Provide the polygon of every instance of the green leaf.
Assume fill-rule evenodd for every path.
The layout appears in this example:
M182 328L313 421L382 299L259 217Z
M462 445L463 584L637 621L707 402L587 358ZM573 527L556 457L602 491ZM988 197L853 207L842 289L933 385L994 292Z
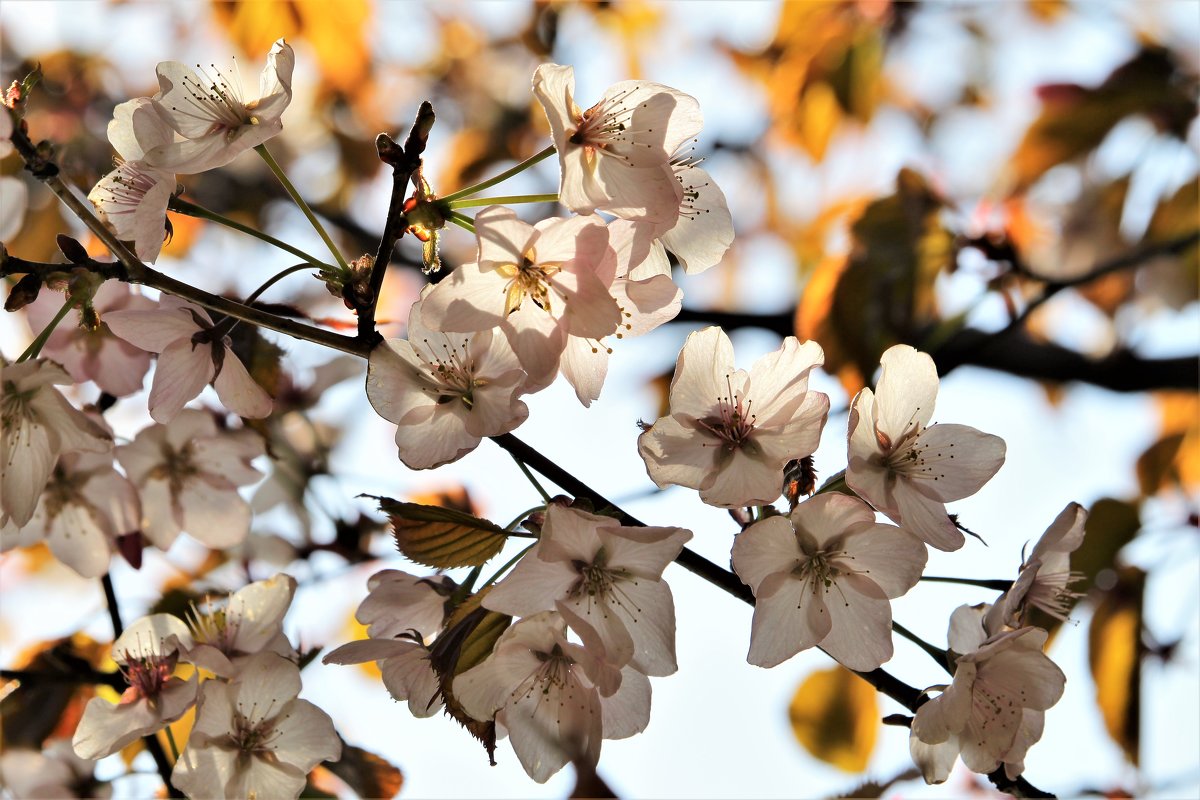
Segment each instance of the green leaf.
M388 498L374 498L379 500L380 510L389 516L398 550L415 563L440 569L482 565L502 549L507 539L507 533L500 527L491 522L460 511L441 507L401 502Z

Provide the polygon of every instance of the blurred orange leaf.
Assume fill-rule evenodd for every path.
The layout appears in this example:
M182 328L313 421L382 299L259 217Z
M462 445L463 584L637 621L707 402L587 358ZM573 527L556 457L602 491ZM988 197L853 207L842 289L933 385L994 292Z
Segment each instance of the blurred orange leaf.
M1097 699L1106 730L1134 765L1139 763L1141 656L1142 603L1146 574L1139 569L1126 567L1119 570L1117 584L1103 596L1096 608L1088 631L1089 651L1089 664L1096 687Z
M812 755L847 772L861 772L866 769L873 751L880 723L877 696L873 687L844 668L837 666L830 669L814 672L799 686L789 706L789 716L795 737Z

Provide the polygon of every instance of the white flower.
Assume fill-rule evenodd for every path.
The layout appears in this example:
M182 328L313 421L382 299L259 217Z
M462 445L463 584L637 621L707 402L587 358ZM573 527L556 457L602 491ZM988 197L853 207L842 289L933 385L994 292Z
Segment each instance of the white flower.
M117 456L128 477L138 488L142 500L143 532L157 547L166 551L183 530L209 547L226 548L241 542L248 532L252 515L248 503L238 495L237 487L257 482L262 474L249 465L252 459L263 454L263 445L258 435L249 430L219 431L212 415L185 408L170 425L153 425L139 432L133 442L117 448Z
M962 606L952 615L948 640L952 653L959 653L952 683L942 694L920 706L913 721L909 749L928 783L941 783L947 778L956 754L960 753L967 768L986 775L1003 765L1010 780L1022 772L1026 750L1041 737L1045 711L1056 703L1064 691L1065 675L1043 652L1048 633L1035 627L999 633L988 638L983 624L985 608Z
M906 345L895 345L881 356L882 373L875 392L863 388L853 401L849 422L849 450L846 482L858 495L884 514L937 549L951 551L961 548L966 539L946 514L945 503L967 497L983 486L1003 464L1006 449L1003 439L963 425L942 424L929 426L939 385L933 358Z
M672 219L679 207L674 176L667 166L673 153L702 129L702 119L696 99L667 86L643 81L624 81L611 86L598 103L584 111L575 103L573 67L543 63L534 73L533 90L547 115L561 167L560 202L578 214L590 214L598 209L626 218L636 217L656 222Z
M189 613L188 624L193 644L183 649L182 659L222 677L232 677L238 674L239 668L247 659L264 650L288 657L295 656L295 651L282 631L282 623L297 587L294 577L281 573L266 580L254 582L230 595L222 606L209 602L204 609L193 607Z
M509 343L494 330L485 330L469 335L438 332L426 327L422 310L430 293L428 288L410 312L407 340L389 339L373 349L369 357L366 387L367 398L382 417L398 425L395 438L400 459L412 469L428 469L453 461L472 451L484 437L506 433L518 427L528 417L528 407L519 399L526 377Z
M0 522L7 519L17 526L24 526L32 518L40 495L61 453L73 451L104 452L112 448L112 436L82 412L72 407L52 385L70 385L72 381L67 373L54 362L39 359L10 365L0 359Z
M95 763L91 760L77 757L69 740L56 738L40 751L18 746L6 747L0 758L0 783L16 798L42 798L46 799L111 797L111 786L96 783L93 775Z
M273 44L260 78L258 99L244 101L242 85L235 66L233 74L228 74L211 63L207 69L197 66L198 72L179 62L161 62L157 68L160 91L152 100L156 111L179 136L173 141L146 148L145 161L153 167L185 174L196 173L223 166L245 151L262 143L282 131L281 116L292 98L291 82L295 58L291 47L280 38Z
M445 620L447 599L458 586L446 576L418 577L399 570L387 569L374 574L368 581L368 595L356 610L356 619L367 627L369 636L376 638L391 638L415 631L427 639L440 631Z
M534 226L520 220L511 209L492 205L477 215L474 222L479 244L478 261L462 265L425 297L421 310L426 324L438 330L463 332L484 331L501 325L532 385L545 386L555 375L569 335L597 339L615 332L620 321L620 310L597 274L605 259L612 257L607 227L596 217L550 218Z
M240 360L232 351L230 338L225 334L218 339L211 319L204 310L173 296L164 294L155 310L131 310L111 312L105 316L110 329L119 337L146 351L160 353L148 402L150 415L158 422L169 423L188 402L199 394L208 383L212 384L222 402L230 411L248 418L268 417L272 409L272 399L250 375Z
M23 225L28 202L28 190L24 181L16 176L0 176L0 241L9 242L19 233ZM0 112L1 116L7 116L7 112Z
M73 309L55 329L42 349L42 355L60 363L76 382L92 380L104 391L116 397L130 395L140 390L151 360L149 353L118 337L109 328L105 318L108 313L125 310L148 310L156 307L155 302L133 291L131 285L111 279L102 284L94 295L92 304L100 319L99 327L91 329L81 324L79 310ZM38 300L26 307L31 328L37 331L45 327L61 307L61 296L45 291Z
M164 241L167 205L176 188L176 174L152 166L144 161L147 151L164 146L173 141L174 133L170 126L160 115L150 99L138 98L118 105L107 130L110 142L118 152L117 168L103 177L89 193L88 199L95 205L98 215L120 240L133 242L136 255L142 260L153 263L160 253Z
M1011 588L998 599L990 612L989 628L998 629L1000 625L1016 628L1021 627L1030 607L1037 607L1053 617L1065 621L1071 606L1080 593L1070 590L1069 586L1084 576L1070 570L1070 554L1079 548L1084 539L1087 510L1077 503L1069 503L1046 530L1022 565L1017 579Z
M180 646L188 640L188 629L178 618L167 614L155 614L141 619L129 627L113 644L112 655L130 685L116 706L99 697L92 698L85 708L73 738L74 751L82 758L98 759L116 752L136 739L159 730L182 716L195 703L198 677L194 674L185 680L173 676Z
M567 609L595 630L610 663L619 668L629 664L645 675L660 676L676 672L674 607L672 593L661 577L665 567L678 555L693 533L679 528L624 527L615 520L552 504L547 509L541 535L535 547L481 601L487 609L521 617L544 611Z
M564 618L550 611L518 621L499 638L492 654L486 660L455 678L453 694L471 716L483 722L493 718L508 731L515 753L528 774L542 784L569 760L581 759L593 765L598 761L602 738L626 738L643 730L650 717L650 684L646 677L629 666L618 672L603 660L603 647L582 620L572 620L572 628L584 631L585 647L567 641Z
M322 663L343 665L377 661L384 685L395 700L408 702L410 711L416 718L430 717L443 707L439 697L440 683L430 661L430 650L423 643L407 638L369 638L347 643L330 652L323 658Z
M281 656L268 652L253 656L230 684L210 679L203 684L194 725L186 747L175 766L171 782L191 798L297 798L304 788L309 771L321 761L340 759L341 742L328 715L308 701L297 698L302 684L297 666Z
M890 600L903 595L917 583L926 563L926 547L917 537L893 526L875 523L875 513L859 499L836 493L817 495L797 505L789 517L772 516L753 524L737 536L732 550L733 569L756 595L748 662L769 668L816 644L846 667L861 671L874 670L893 656Z
M140 530L141 513L138 496L132 484L114 469L112 453L77 453L62 454L29 522L23 527L8 523L0 531L4 551L16 546L28 546L44 540L56 558L85 578L100 577L108 571L113 544L117 537Z
M823 350L813 341L802 343L788 336L779 350L757 359L749 373L734 368L732 344L721 328L712 327L690 334L679 356L670 392L670 412L639 437L639 450L651 478L661 489L672 483L699 490L703 502L727 508L771 503L781 495L785 464L814 452L828 411L829 399L825 394L808 390L808 372L823 363Z

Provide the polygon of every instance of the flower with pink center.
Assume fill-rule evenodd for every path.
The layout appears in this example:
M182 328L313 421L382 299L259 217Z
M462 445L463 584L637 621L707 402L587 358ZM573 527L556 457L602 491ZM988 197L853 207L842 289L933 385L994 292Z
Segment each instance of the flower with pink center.
M0 528L1 549L6 551L15 546L27 546L45 541L56 558L85 578L95 578L107 573L116 538L139 531L141 516L139 497L132 484L114 469L112 453L74 452L61 455L29 521L24 527L9 522Z
M0 525L7 521L17 526L25 526L33 516L40 496L61 454L70 451L106 452L112 449L112 434L71 404L52 386L72 384L69 375L55 363L41 358L10 365L0 358Z
M658 420L639 437L639 450L652 480L661 488L674 484L699 490L703 502L725 508L769 504L781 495L785 464L814 453L829 409L828 395L808 390L809 371L823 363L823 350L814 342L801 342L788 336L779 350L757 359L749 373L734 368L732 343L720 328L711 327L690 334L679 356L670 391L670 414Z
M1062 697L1066 676L1043 652L1047 637L1046 630L1029 627L993 634L984 627L986 607L962 606L952 614L949 632L950 651L958 655L951 686L918 708L911 727L910 752L928 783L942 783L948 776L958 754L969 769L986 775L1003 766L1008 777L1014 780L1023 770L1026 751L1041 737L1045 712Z
M1056 619L1065 621L1072 606L1081 593L1070 589L1071 585L1082 579L1083 575L1070 569L1070 556L1083 542L1088 513L1080 504L1072 502L1068 504L1044 533L1022 565L1017 580L996 602L989 613L989 628L998 629L1001 625L1013 628L1022 627L1031 608L1038 608Z
M619 525L615 520L552 504L547 509L541 535L535 547L482 599L483 607L516 617L565 608L595 631L611 663L619 668L629 664L642 673L656 677L676 672L674 603L670 589L662 579L663 570L678 555L693 533L679 528L628 527Z
M247 429L236 431L219 430L213 417L201 411L186 409L169 425L156 424L140 431L131 443L117 447L117 457L129 478L138 488L142 502L142 531L161 550L167 550L183 530L210 548L227 548L240 543L248 533L252 515L249 505L238 493L238 487L253 484L262 477L249 463L264 452L261 437Z
M129 685L116 706L101 697L93 697L85 708L73 738L74 751L82 758L98 759L116 752L137 739L160 730L181 717L196 702L197 676L193 674L185 680L174 676L181 644L187 642L189 634L183 622L170 614L155 614L141 619L129 627L113 644L112 655Z
M341 743L329 715L308 701L297 698L302 685L299 670L290 660L266 651L249 659L238 676L228 683L217 680L206 680L201 689L196 718L186 747L176 763L171 782L190 797L295 798L303 791L309 772L322 761L340 759Z
M597 339L615 333L620 321L620 309L597 274L605 259L611 257L607 227L596 217L553 218L531 225L520 220L511 209L492 205L474 219L479 244L478 261L462 265L423 299L422 314L426 324L435 329L453 332L475 332L501 327L532 384L547 385L556 373L569 335Z
M93 297L92 305L99 317L99 325L93 329L83 325L78 309L68 312L67 317L53 331L42 350L42 355L60 363L76 382L92 380L105 392L116 397L124 397L140 390L151 360L150 354L115 335L108 326L105 318L108 313L127 310L149 310L156 307L155 302L135 292L129 284L113 280L102 284ZM61 307L61 297L46 292L26 308L30 325L36 332L46 326Z
M853 670L870 671L892 658L890 599L902 596L918 582L928 557L922 540L898 528L876 522L873 510L859 499L836 493L817 495L795 506L789 517L771 516L750 526L737 536L732 551L733 570L753 590L756 600L748 661L762 667L774 667L802 650L818 645L843 665Z
M369 355L366 388L367 397L379 415L398 425L395 438L400 459L412 469L429 469L458 459L475 449L483 438L509 432L525 421L529 408L519 398L527 377L508 341L495 330L484 330L469 334L445 333L427 328L424 319L429 289L410 311L407 340L389 339L376 346Z
M644 81L623 81L610 87L599 102L584 111L574 102L574 68L544 63L535 70L532 89L546 113L561 166L559 201L578 214L590 214L599 209L627 218L635 217L657 222L669 220L677 213L679 202L673 173L667 167L672 156L682 144L700 132L703 122L697 101L690 96L666 86Z
M100 218L120 240L133 242L136 255L142 260L153 263L160 253L166 234L166 212L169 201L176 189L176 178L173 172L152 166L144 161L147 151L163 146L173 141L174 133L168 123L162 119L149 98L138 98L118 105L108 128L109 141L118 152L116 169L104 176L89 193L88 198L94 205Z
M890 347L881 357L882 373L875 391L863 388L854 399L849 420L849 451L845 482L872 506L937 549L951 551L961 548L966 539L946 513L945 503L972 495L997 472L1006 457L1004 440L964 425L946 424L929 425L938 389L937 370L931 357L905 344Z
M197 396L208 383L212 384L222 402L230 411L248 418L261 418L270 415L273 405L271 397L249 374L231 348L232 343L224 328L214 326L206 311L174 296L164 294L154 310L129 310L110 312L105 319L115 335L146 351L160 353L148 402L150 416L161 423L170 422L188 402Z
M260 77L258 99L245 100L241 80L236 68L229 73L211 64L207 69L197 65L195 70L179 62L162 62L156 66L160 90L152 99L155 112L177 135L169 142L146 146L145 162L156 168L186 174L197 173L225 165L243 152L262 143L282 131L281 116L293 97L291 84L295 58L291 47L280 38L273 44Z
M543 612L519 621L502 634L489 658L454 679L454 695L470 715L481 722L493 719L507 732L522 766L535 781L543 783L569 761L578 759L593 765L598 761L602 738L622 739L642 731L650 719L650 680L629 665L619 672L605 660L603 646L582 620L572 619L573 630L582 631L586 647L567 641L565 619L555 612Z
M190 608L187 620L193 645L184 648L181 657L190 663L226 678L237 675L240 667L248 659L259 652L268 651L290 658L295 656L295 650L283 632L282 624L296 589L294 577L281 573L266 580L254 582L230 595L223 604L212 601Z

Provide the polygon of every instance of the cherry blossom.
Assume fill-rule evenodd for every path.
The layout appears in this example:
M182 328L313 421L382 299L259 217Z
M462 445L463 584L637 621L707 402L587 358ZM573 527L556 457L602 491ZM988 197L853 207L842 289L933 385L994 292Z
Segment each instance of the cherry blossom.
M849 449L846 484L878 510L937 549L951 551L961 548L966 539L946 513L945 503L966 497L976 492L998 471L1005 458L1004 440L963 425L947 424L929 425L938 389L937 370L930 356L906 345L896 345L882 354L882 373L875 392L863 388L853 401L849 422Z
M118 105L108 128L109 141L119 154L116 169L104 176L89 193L88 198L94 205L98 215L120 240L133 242L136 255L144 261L153 263L159 255L166 235L166 212L169 201L176 189L176 178L173 172L152 166L144 161L147 151L165 146L174 140L174 131L160 115L150 98L138 98Z
M644 674L654 676L670 675L677 670L675 651L675 619L673 597L667 584L661 580L662 572L692 537L692 532L678 528L626 527L612 519L556 505L549 505L538 543L481 601L486 608L519 617L566 607L595 630L612 664L619 667L629 664Z
M667 168L672 155L682 144L700 132L703 122L696 99L669 87L645 81L623 81L610 87L599 102L584 111L575 103L573 67L544 63L534 72L533 89L547 116L561 167L559 201L578 214L590 214L599 209L627 218L636 217L656 222L674 219L680 204L673 172Z
M642 731L649 721L650 687L647 677L628 666L619 672L604 660L603 647L585 622L573 618L571 626L582 633L587 647L567 641L564 617L552 612L543 612L514 623L498 640L492 654L486 660L455 678L453 686L454 695L471 716L484 722L493 718L507 731L523 768L536 782L543 783L569 761L577 758L594 765L598 759L602 738L622 739Z
M1003 765L1010 780L1022 772L1026 750L1041 737L1045 712L1062 697L1066 676L1043 652L1048 634L1042 629L1028 627L989 636L984 624L986 608L962 606L952 614L949 635L950 651L959 653L951 686L919 708L912 724L910 743L911 755L928 783L941 783L947 779L957 753L969 769L986 775Z
M220 431L211 415L186 408L168 425L153 425L139 432L132 443L117 448L117 456L128 477L138 488L142 502L144 534L160 549L167 550L182 530L212 548L226 548L243 541L249 529L251 516L249 505L238 494L237 488L257 482L262 474L250 465L251 460L263 454L262 440L250 430Z
M0 523L7 520L18 526L25 526L32 517L41 494L61 453L74 451L105 452L112 448L112 435L84 413L74 408L53 386L72 384L69 375L55 363L41 358L11 365L0 359L0 498Z
M92 380L105 392L116 397L124 397L140 390L151 359L150 354L115 335L108 326L105 318L108 313L127 310L149 310L157 307L153 301L134 291L128 284L118 281L106 281L97 289L91 304L99 317L99 327L91 328L83 325L78 309L70 311L64 321L56 327L43 347L41 354L60 363L76 382ZM26 308L31 329L40 330L51 321L61 305L61 297L47 292Z
M11 241L20 231L23 226L26 211L28 204L28 189L24 181L17 177L5 175L0 177L0 241ZM0 116L7 116L5 112L0 112Z
M823 350L814 342L801 343L794 337L786 337L780 349L755 361L749 373L734 368L732 343L720 328L712 327L690 334L680 353L670 391L670 412L639 437L639 450L652 480L661 488L675 484L699 490L703 502L727 508L771 503L780 496L786 462L809 455L816 449L829 407L828 395L808 390L809 371L823 363Z
M16 798L43 798L47 799L111 797L109 787L98 784L94 778L94 761L76 756L69 740L55 739L45 745L42 751L19 746L7 746L0 756L0 783Z
M1079 548L1084 539L1087 510L1077 503L1069 503L1044 533L1022 565L1017 579L1009 590L1002 595L992 607L989 627L998 628L1001 624L1014 628L1021 627L1030 608L1035 606L1053 617L1065 621L1074 601L1081 594L1068 588L1071 584L1083 578L1083 574L1070 570L1070 554Z
M116 705L100 697L89 699L73 738L74 751L82 758L97 759L112 754L140 737L156 732L182 716L196 701L197 677L194 673L185 680L173 675L179 656L179 647L188 641L188 631L182 621L170 614L155 614L139 620L128 628L112 645L112 655L130 685Z
M169 423L188 402L199 394L206 384L212 384L222 402L231 411L247 418L260 418L270 415L273 400L250 375L240 360L232 351L230 338L213 325L210 317L204 310L171 295L163 295L155 309L115 311L108 314L106 320L114 334L144 350L160 354L148 401L150 415L158 422Z
M230 73L211 65L206 69L197 65L196 70L175 61L161 62L157 68L160 90L152 99L155 111L178 134L172 142L146 147L145 161L153 167L185 174L196 173L223 166L245 151L262 143L282 131L281 115L292 99L291 82L295 59L293 49L280 38L272 46L259 81L259 98L244 101L243 89L236 68Z
M761 667L771 667L816 644L848 668L863 671L874 670L893 656L890 600L903 595L917 583L926 563L926 547L917 537L893 526L876 523L873 510L857 498L830 492L799 503L788 517L772 516L753 524L737 536L732 551L733 569L754 593L756 599L748 661Z
M221 605L212 602L190 609L187 621L193 644L183 649L182 659L222 677L232 677L238 674L239 668L248 658L265 650L287 657L295 657L295 651L282 631L283 619L291 603L297 584L293 577L280 573L269 579L255 582L235 592Z
M431 652L423 643L407 638L369 638L343 644L323 657L322 663L344 665L378 661L384 685L395 700L406 701L413 716L420 718L430 717L443 707L439 697L440 683L430 661Z
M426 324L438 330L458 332L484 331L501 325L532 385L545 386L554 377L569 335L597 339L615 332L620 321L620 310L597 274L605 259L611 257L607 227L596 217L549 218L534 226L520 220L511 209L492 205L476 216L475 227L479 244L478 261L462 265L425 297L422 311Z
M41 496L31 520L23 528L10 522L0 529L4 551L16 546L28 546L44 540L56 558L85 578L99 577L107 572L116 537L139 531L141 515L139 499L133 485L114 469L112 453L73 452L61 455Z
M275 653L263 652L249 659L238 676L228 683L209 679L202 686L195 723L186 746L174 768L172 783L190 797L296 798L303 791L309 771L322 761L340 759L341 742L328 715L308 701L297 698L302 684L297 665Z
M519 399L526 376L509 342L495 330L483 330L469 335L437 332L426 327L422 308L430 295L428 289L410 311L407 340L389 339L373 349L369 357L366 387L367 398L382 417L397 424L396 441L399 457L411 469L428 469L457 460L476 448L483 437L506 433L518 427L528 416L528 407Z

